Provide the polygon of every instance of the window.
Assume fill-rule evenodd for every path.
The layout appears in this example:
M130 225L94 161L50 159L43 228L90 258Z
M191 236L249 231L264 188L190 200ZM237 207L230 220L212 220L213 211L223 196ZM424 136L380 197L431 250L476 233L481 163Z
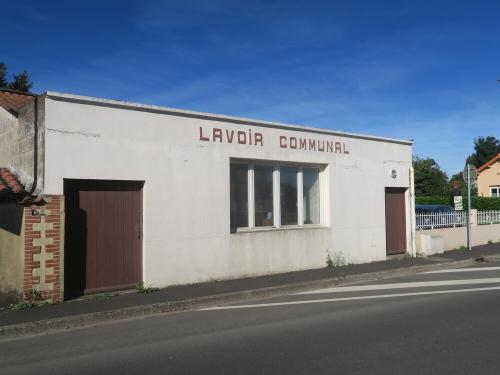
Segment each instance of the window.
M230 219L232 231L236 231L236 228L241 227L248 227L248 164L242 164L232 163L230 169Z
M320 200L320 184L321 168L319 167L246 161L231 161L230 168L230 196L231 232L236 232L238 228L256 228L317 225L322 224Z
M302 172L303 174L303 202L304 224L320 224L320 207L319 184L319 168L303 168Z
M255 227L273 226L274 221L273 212L273 166L256 165L254 167L254 171L255 211Z
M298 225L297 192L297 184L298 168L294 167L280 167L280 199L281 221L281 225Z
M491 197L500 198L500 186L496 187L491 187L490 190L491 195L490 193L490 195Z

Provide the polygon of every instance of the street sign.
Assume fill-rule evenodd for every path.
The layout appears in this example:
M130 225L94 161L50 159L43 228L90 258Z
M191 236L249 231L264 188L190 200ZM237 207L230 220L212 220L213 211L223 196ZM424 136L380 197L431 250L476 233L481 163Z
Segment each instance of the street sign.
M463 178L465 183L469 182L468 181L468 175L470 169L470 175L471 181L475 181L477 178L477 169L474 165L470 164L469 164L467 165L466 165L463 171Z
M454 207L456 211L462 211L463 209L463 201L462 196L455 196L453 197L454 201Z

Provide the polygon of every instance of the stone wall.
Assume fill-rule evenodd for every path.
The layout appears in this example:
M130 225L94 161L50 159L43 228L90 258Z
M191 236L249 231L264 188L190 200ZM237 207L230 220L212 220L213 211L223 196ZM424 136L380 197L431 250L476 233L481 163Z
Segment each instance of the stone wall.
M38 147L37 188L34 193L38 194L42 191L43 185L44 165L43 161L44 151L44 121L45 101L44 97L37 97L37 116L35 116L35 102L31 101L20 110L17 118L0 107L0 167L5 167L14 172L26 189L30 191L33 184L35 155L34 138L35 140L35 128L34 123L36 117L38 124L38 128L37 141Z

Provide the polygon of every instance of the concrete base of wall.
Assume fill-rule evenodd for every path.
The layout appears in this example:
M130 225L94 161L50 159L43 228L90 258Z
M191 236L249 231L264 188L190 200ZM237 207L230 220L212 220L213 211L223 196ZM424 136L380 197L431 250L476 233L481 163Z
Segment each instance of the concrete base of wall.
M443 228L419 231L417 232L416 241L417 252L425 255L429 255L445 251L467 246L467 231L466 227L457 227L453 228ZM500 241L500 224L494 224L492 225L480 225L472 227L472 246L484 245L491 241L496 242Z

